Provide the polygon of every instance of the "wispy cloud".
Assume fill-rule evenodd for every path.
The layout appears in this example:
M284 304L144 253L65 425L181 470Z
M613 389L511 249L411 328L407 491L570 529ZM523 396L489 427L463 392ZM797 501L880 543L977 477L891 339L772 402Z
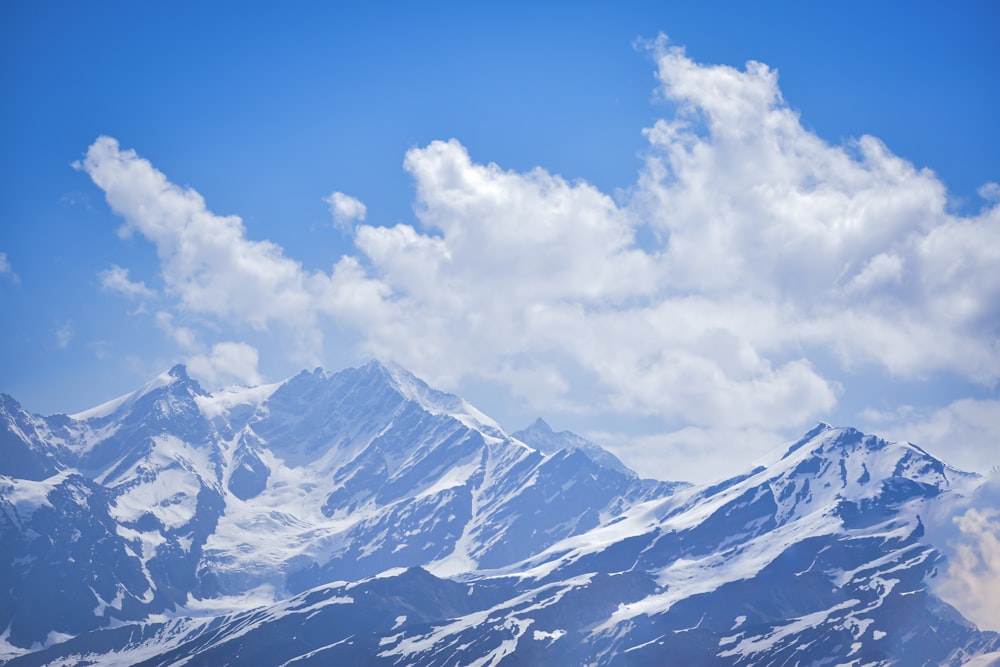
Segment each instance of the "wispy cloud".
M143 281L134 282L129 279L129 270L114 264L110 269L99 272L102 288L106 291L117 293L132 299L141 300L150 300L156 297L155 292L147 287Z
M68 348L76 334L75 328L73 322L68 320L55 331L55 342L57 349L64 350Z

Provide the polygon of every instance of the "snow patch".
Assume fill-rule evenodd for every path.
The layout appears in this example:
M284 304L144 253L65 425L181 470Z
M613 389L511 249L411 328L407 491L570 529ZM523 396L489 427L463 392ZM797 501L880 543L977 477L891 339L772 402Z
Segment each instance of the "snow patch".
M13 506L21 522L27 522L36 511L43 507L54 509L47 497L52 490L64 482L72 471L63 471L44 480L36 481L11 478L4 476L0 477L0 495Z
M661 635L651 640L635 646L625 649L624 653L627 653L641 649L654 644L662 643L662 641L666 635ZM720 644L722 643L720 640Z
M557 629L552 631L545 631L537 630L533 631L533 639L537 641L543 641L547 639L553 641L557 640L566 635L566 630L562 629Z
M394 644L401 638L406 634L404 633L400 633L386 637L380 638L379 642L379 646L381 647L389 645Z
M851 599L829 609L816 612L797 618L786 624L779 626L769 633L743 639L732 649L720 653L719 657L747 656L764 653L771 649L785 639L817 626L823 622L833 613L853 607L861 602L856 599Z

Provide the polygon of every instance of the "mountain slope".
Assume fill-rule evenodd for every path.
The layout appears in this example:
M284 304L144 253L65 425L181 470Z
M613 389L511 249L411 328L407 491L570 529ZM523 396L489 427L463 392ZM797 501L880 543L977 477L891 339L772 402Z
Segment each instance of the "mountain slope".
M364 578L394 567L427 566L440 575L508 565L570 535L592 528L636 499L669 494L676 485L640 481L633 472L608 469L573 450L544 454L507 435L497 424L458 397L435 391L403 369L375 363L333 374L318 369L266 387L234 388L210 396L179 365L128 395L74 416L37 417L23 412L13 399L4 398L4 428L28 464L11 468L5 499L25 497L31 480L36 505L50 506L68 479L101 502L92 507L93 521L50 528L45 512L22 516L18 503L6 502L0 538L5 554L58 553L59 529L98 545L66 567L60 558L10 560L1 582L13 591L5 602L10 650L27 649L58 637L218 599L229 599L238 609L247 593L273 601L331 580ZM73 593L79 607L54 615L17 592L24 582L49 581L53 602L65 592L57 582L67 571L95 569L113 552L108 577L132 584ZM85 513L76 506L62 510L70 517Z
M129 395L75 416L36 417L4 398L4 427L38 479L0 476L1 622L11 664L473 664L912 664L955 664L1000 651L1000 634L980 631L929 589L944 557L925 535L925 517L959 506L983 479L954 469L919 448L820 423L774 464L716 484L698 486L642 480L609 453L571 433L555 433L541 420L514 436L458 397L435 391L401 368L374 363L332 374L318 369L276 384L207 394L178 366Z

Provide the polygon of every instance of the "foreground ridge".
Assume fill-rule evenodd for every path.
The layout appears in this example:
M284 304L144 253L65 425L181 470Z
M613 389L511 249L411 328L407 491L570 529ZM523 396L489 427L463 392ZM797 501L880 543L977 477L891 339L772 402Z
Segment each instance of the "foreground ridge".
M690 664L963 664L976 656L1000 655L1000 634L979 629L932 592L946 555L927 537L926 522L967 506L984 480L949 466L918 447L820 423L771 466L716 484L698 486L641 479L610 453L569 432L555 433L542 420L512 435L463 399L431 388L403 368L372 362L339 372L305 371L281 383L207 393L178 365L136 391L77 415L29 415L11 397L0 397L0 651L10 665L33 664L452 664L637 664L679 662Z

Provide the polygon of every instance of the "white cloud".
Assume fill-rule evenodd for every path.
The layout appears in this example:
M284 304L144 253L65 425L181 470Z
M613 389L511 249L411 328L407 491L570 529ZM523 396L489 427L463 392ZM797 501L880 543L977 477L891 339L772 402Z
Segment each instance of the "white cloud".
M996 202L1000 201L1000 184L993 182L988 182L980 187L978 190L980 197L989 202Z
M157 326L182 349L188 352L201 348L197 333L192 328L185 326L176 324L174 316L170 313L165 311L158 311L155 315L154 319Z
M114 264L111 268L99 273L102 287L105 291L115 292L132 299L151 299L156 297L155 292L147 287L143 281L134 282L129 279L129 270Z
M804 342L832 348L847 365L874 364L902 377L918 377L935 370L952 370L987 385L1000 379L1000 361L991 332L999 318L1000 209L995 207L976 217L964 218L948 214L945 188L930 171L916 169L873 137L864 137L844 147L830 146L803 128L796 113L782 101L775 72L758 63L748 63L745 73L726 66L707 67L691 62L681 49L655 46L663 95L681 107L679 118L659 122L649 132L652 149L632 203L669 239L664 258L673 286L713 295L745 291L787 307L789 333Z
M759 342L769 341L781 325L775 308L735 294L719 301L675 293L666 281L667 269L660 254L637 248L630 214L587 183L569 183L540 169L524 174L506 171L495 165L477 165L455 140L409 151L404 163L417 182L417 213L428 234L400 225L390 229L359 226L356 243L376 268L376 276L396 298L379 302L389 316L368 330L368 347L377 354L391 355L420 374L452 383L447 373L474 373L504 382L537 406L570 410L609 410L663 415L700 424L751 425L773 419L776 411L797 422L833 406L836 389L801 358L774 364L760 353ZM552 389L572 387L566 378L583 374L594 387L584 401L567 400ZM546 382L536 382L536 368L546 368Z
M209 388L217 388L231 384L258 385L263 381L258 369L259 354L257 349L250 345L242 342L221 342L212 346L208 354L195 355L186 359L186 364L190 375Z
M175 298L180 311L213 317L219 321L265 331L277 324L289 337L293 354L304 363L317 361L322 338L316 315L326 307L323 302L332 289L329 274L305 271L300 263L287 257L279 246L271 242L249 240L240 217L218 216L208 210L203 199L196 191L175 185L132 150L121 150L114 138L100 137L89 149L81 166L104 192L111 208L125 220L125 230L136 230L156 245L167 296Z
M357 221L362 221L366 218L367 209L364 203L355 198L340 192L334 191L331 195L323 200L329 205L335 225L339 228L344 229L349 229L350 223Z
M203 198L195 191L178 187L131 150L120 151L116 140L102 136L88 150L83 167L98 186L102 188L112 209L125 220L127 228L137 230L156 245L167 291L178 298L185 309L247 323L261 329L276 319L310 317L307 277L299 263L284 256L282 249L269 241L248 241L241 219L235 216L217 216L206 208Z
M876 255L867 261L861 271L856 274L845 287L845 291L853 295L861 294L887 286L900 284L902 279L904 264L903 259L893 252L885 252Z
M166 292L177 312L262 331L275 327L293 335L298 358L320 357L323 335L332 328L357 332L365 353L394 359L438 386L460 390L466 380L503 386L545 412L621 414L656 418L674 432L646 444L654 456L684 448L708 461L707 437L725 436L726 442L777 442L833 410L846 387L834 380L846 370L883 373L914 381L941 370L992 387L1000 378L1000 205L967 218L950 212L945 188L932 172L915 168L871 136L834 147L804 128L781 94L776 71L753 61L743 69L697 64L661 40L653 46L662 96L680 111L648 129L649 149L635 185L616 200L585 182L569 182L540 168L521 173L474 161L458 140L438 141L406 152L404 165L415 181L417 225L354 226L357 257L340 257L329 273L308 271L271 242L250 240L239 217L213 215L196 192L173 185L147 161L104 136L91 146L83 166L127 225L157 245ZM363 219L363 203L336 192L327 201L343 222ZM659 242L640 246L635 240L638 228L650 229ZM184 331L167 321L160 325L177 339Z

